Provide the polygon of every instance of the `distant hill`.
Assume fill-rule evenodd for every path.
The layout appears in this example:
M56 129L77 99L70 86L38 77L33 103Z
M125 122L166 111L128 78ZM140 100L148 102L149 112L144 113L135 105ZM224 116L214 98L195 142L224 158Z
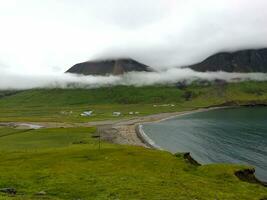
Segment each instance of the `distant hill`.
M244 50L231 53L223 52L225 53L219 53L209 57L202 62L188 67L194 70L203 72L210 71L216 71L237 72L267 72L267 48L263 48L265 49L251 50Z
M68 70L67 69L66 73L70 73L88 75L110 75L108 74L115 75L120 75L127 72L131 72L136 71L140 72L142 71L149 72L153 70L149 67L143 64L131 59L117 59L115 60L105 60L85 62L77 64L72 67Z

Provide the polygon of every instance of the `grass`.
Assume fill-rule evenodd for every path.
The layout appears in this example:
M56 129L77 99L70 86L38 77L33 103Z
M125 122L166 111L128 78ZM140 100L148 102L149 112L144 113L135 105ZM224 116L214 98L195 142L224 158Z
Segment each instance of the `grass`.
M178 102L181 98L182 92L173 87L164 86L139 88L133 87L125 87L121 86L112 88L88 89L42 89L22 91L0 99L0 121L37 121L82 122L90 120L92 121L108 119L118 119L118 117L113 117L111 112L119 111L125 114L121 117L130 117L129 112L138 112L142 115L167 111L171 112L175 110L171 108L162 108L152 109L154 103ZM85 118L80 116L81 113L87 110L94 110L95 115L90 118Z
M56 129L50 129L28 130L19 130L11 128L0 128L0 152L5 151L21 151L19 150L27 151L27 149L31 150L38 149L36 150L51 148L65 147L74 143L85 143L92 142L92 140L86 140L89 134L94 131L94 128L90 128L82 129L76 132L74 131L77 129L66 129L62 128Z
M52 122L82 122L133 117L128 112L139 112L139 115L145 115L166 112L172 112L190 110L197 108L226 104L239 105L251 103L267 103L267 82L250 82L223 84L211 84L205 85L193 84L182 89L172 86L154 86L144 87L122 86L94 89L40 89L12 92L10 91L6 92L2 91L3 96L0 100L0 121L39 121L43 122L47 121ZM80 114L87 110L93 110L95 114L91 117L81 117ZM118 117L111 116L114 111L122 112L123 116ZM174 104L174 107L166 106L153 107L154 104L160 105L165 104Z
M246 183L239 180L234 175L235 171L246 168L244 166L224 165L208 165L196 167L186 162L181 155L175 156L167 152L147 149L139 147L124 146L106 143L102 142L99 151L97 139L92 138L91 134L95 131L94 128L71 128L45 129L24 131L7 128L0 128L1 135L0 140L0 188L7 187L13 187L17 189L18 193L15 197L10 197L0 193L0 200L24 200L49 199L47 200L74 199L142 199L146 200L159 199L177 199L186 200L190 199L207 200L213 199L250 200L257 200L267 196L267 189L259 185ZM45 191L46 195L41 197L35 194L40 191Z
M0 128L0 188L15 187L19 193L13 197L0 193L0 200L35 200L39 199L58 200L68 199L72 200L83 199L134 199L151 200L155 199L208 200L212 199L223 200L257 200L267 197L267 189L261 186L240 181L233 173L238 170L247 168L246 166L228 165L222 164L197 167L185 161L181 155L175 156L167 152L141 148L142 147L124 146L102 142L100 151L98 147L98 140L91 137L95 130L94 128L61 128L55 129L21 130L9 128ZM134 117L128 112L141 112L138 116L166 112L173 112L220 105L239 105L255 103L267 104L267 82L250 82L241 83L193 84L189 86L179 88L174 86L158 86L140 87L122 86L93 89L40 89L20 91L0 91L0 122L18 121L29 122L66 122L70 123L103 120L109 120ZM80 113L87 110L94 110L94 115L90 117L81 117ZM122 112L123 116L117 117L111 116L114 111ZM46 196L35 195L41 191L46 191ZM174 104L175 106L153 106L167 104Z

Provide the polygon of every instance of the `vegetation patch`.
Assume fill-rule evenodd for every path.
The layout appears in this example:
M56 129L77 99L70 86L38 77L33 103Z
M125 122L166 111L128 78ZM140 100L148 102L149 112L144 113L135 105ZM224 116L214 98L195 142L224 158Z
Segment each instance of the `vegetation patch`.
M102 141L99 148L99 138L95 137L95 128L67 128L28 130L21 130L0 126L0 200L14 200L49 199L53 200L74 199L149 199L177 199L186 200L190 199L207 200L213 199L250 200L266 199L267 191L263 186L242 181L234 173L244 171L249 167L243 166L220 164L198 166L192 165L192 160L187 156L187 162L184 154L173 155L167 152L130 146L124 146L107 143ZM158 113L184 111L221 105L232 105L267 104L267 82L243 82L241 83L218 83L208 84L194 83L190 85L157 86L141 87L120 86L95 89L39 89L16 92L1 91L0 106L0 122L64 122L68 123L85 122L101 120L112 120L135 117ZM93 115L86 117L80 115L85 111L93 111ZM113 112L121 112L120 116L114 116Z
M172 199L197 199L206 200L215 199L258 200L267 196L267 189L262 186L241 181L233 174L237 171L247 167L231 165L206 165L197 167L184 160L183 154L175 156L168 152L142 148L143 147L124 146L101 142L100 151L98 147L98 139L91 136L96 130L92 128L59 128L57 129L41 129L12 135L0 138L0 189L10 188L17 193L13 194L0 193L0 200L14 200L49 199L53 200L78 199ZM0 133L18 131L13 129L2 128ZM81 144L76 141L88 141Z
M230 83L225 83L218 82L206 84L197 82L190 85L183 85L183 88L179 85L138 87L130 86L121 86L92 89L40 89L21 91L10 96L6 96L0 99L0 121L5 122L9 121L38 122L82 122L104 120L111 119L113 120L166 112L172 112L192 110L198 108L209 107L221 105L234 105L263 104L267 104L267 82L258 82L248 81L250 82ZM93 111L92 116L85 117L80 115L85 111ZM118 116L112 115L115 112L119 112L122 114Z

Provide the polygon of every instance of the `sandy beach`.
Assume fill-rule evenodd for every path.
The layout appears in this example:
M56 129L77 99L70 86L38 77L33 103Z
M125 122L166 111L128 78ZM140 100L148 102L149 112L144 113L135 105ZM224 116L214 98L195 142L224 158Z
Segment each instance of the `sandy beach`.
M210 108L197 109L190 111L177 112L171 113L163 113L152 115L145 116L127 120L120 120L117 122L113 122L107 125L98 125L94 123L88 123L93 126L97 126L100 130L101 138L108 141L119 144L123 144L139 146L144 146L142 147L162 149L154 143L150 138L146 136L142 129L142 124L152 123L156 123L183 115L212 110L219 109L228 108L230 107L214 107Z
M139 126L143 124L150 123L154 123L170 119L179 116L198 112L202 112L217 109L230 108L228 107L213 107L211 108L203 108L190 111L177 112L169 113L163 113L144 116L136 117L130 119L110 120L93 122L81 123L66 123L44 122L18 122L0 123L0 126L7 126L16 128L21 129L55 128L84 127L90 127L94 126L97 127L97 134L100 134L101 139L110 142L118 144L129 145L141 146L149 148L154 148L161 149L151 142L142 131Z

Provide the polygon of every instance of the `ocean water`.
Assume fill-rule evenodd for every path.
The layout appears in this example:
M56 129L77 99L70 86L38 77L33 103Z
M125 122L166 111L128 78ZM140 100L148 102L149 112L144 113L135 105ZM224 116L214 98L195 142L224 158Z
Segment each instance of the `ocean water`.
M260 180L267 181L267 107L244 107L240 108L234 108L214 110L184 115L168 120L157 123L153 123L144 125L143 129L147 136L155 142L156 144L164 149L174 153L179 152L190 152L194 159L202 164L217 163L234 163L254 166L256 170L256 175Z

